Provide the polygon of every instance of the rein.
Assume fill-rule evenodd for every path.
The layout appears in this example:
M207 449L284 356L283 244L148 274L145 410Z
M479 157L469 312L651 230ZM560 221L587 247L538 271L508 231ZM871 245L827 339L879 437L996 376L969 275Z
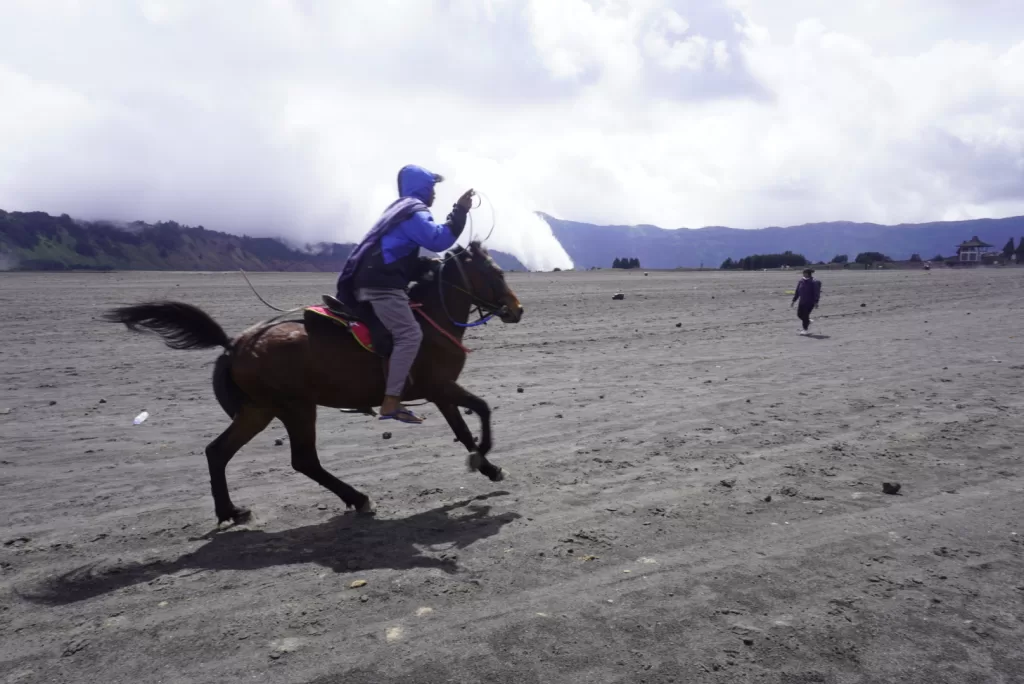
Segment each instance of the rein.
M410 307L433 327L461 350L465 353L469 353L473 351L467 347L454 335L445 330L434 320L422 310L422 304L418 302L410 302Z

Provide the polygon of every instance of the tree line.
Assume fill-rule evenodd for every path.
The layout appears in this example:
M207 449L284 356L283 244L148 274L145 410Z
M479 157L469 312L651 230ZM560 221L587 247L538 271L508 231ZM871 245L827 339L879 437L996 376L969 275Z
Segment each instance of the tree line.
M1002 251L1003 257L1009 260L1016 254L1016 260L1018 264L1024 263L1024 237L1020 241L1015 248L1013 238L1010 238Z
M748 270L776 269L787 265L792 268L805 266L810 263L802 254L794 254L791 250L780 254L756 254L736 260L729 258L720 266L721 270Z
M617 258L613 261L612 268L625 269L637 269L642 267L638 258L623 258L621 259Z

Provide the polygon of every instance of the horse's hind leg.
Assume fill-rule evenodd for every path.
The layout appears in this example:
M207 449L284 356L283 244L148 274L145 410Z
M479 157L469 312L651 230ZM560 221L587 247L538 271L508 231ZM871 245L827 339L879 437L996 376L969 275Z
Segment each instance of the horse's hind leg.
M247 404L243 404L230 426L206 448L211 486L218 523L222 523L229 520L235 523L241 523L249 518L250 512L246 509L237 507L231 502L226 481L226 467L234 455L255 436L266 428L274 417L272 410Z
M293 404L277 408L277 414L287 430L291 445L292 467L335 494L349 507L361 513L374 513L374 505L369 497L332 475L323 468L319 460L316 449L315 425L317 408L315 404Z

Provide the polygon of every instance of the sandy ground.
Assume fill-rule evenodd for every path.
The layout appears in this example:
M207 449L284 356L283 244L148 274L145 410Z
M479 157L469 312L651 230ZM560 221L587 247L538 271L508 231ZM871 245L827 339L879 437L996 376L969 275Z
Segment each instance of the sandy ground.
M679 683L1024 682L1024 472L1022 451L1024 270L826 273L816 338L802 338L787 296L796 274L610 273L509 275L528 312L519 326L490 325L467 338L475 349L462 380L495 407L495 462L511 470L512 479L496 485L464 470L464 456L437 411L427 407L428 425L385 428L370 418L320 410L320 455L326 467L378 500L377 519L345 515L340 501L291 469L283 429L276 423L236 456L227 474L235 502L254 508L254 524L215 535L203 447L227 425L209 387L214 352L172 352L155 339L92 320L104 307L166 296L203 306L233 334L267 315L237 274L0 275L0 682L338 682ZM315 303L333 275L254 275L263 296L282 305ZM898 496L882 494L883 481L903 485ZM131 419L145 408L152 418L135 428Z

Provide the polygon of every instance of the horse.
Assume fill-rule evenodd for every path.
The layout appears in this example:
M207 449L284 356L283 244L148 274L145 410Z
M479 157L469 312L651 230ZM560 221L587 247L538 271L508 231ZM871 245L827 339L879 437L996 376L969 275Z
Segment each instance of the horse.
M108 310L101 319L123 324L131 331L157 333L168 347L178 350L224 348L214 365L213 390L217 401L231 419L231 425L205 448L218 525L245 523L252 513L230 501L225 470L232 457L276 418L282 422L290 439L292 467L338 496L349 510L372 515L376 508L371 498L324 470L317 455L315 426L318 406L368 413L384 401L386 358L362 345L344 324L306 308L284 313L303 311L303 320L274 320L256 324L232 340L212 317L194 305L173 301L152 301ZM424 400L435 405L468 453L467 466L496 482L504 480L505 472L486 458L492 447L491 412L488 403L457 384L469 351L461 342L474 308L483 322L495 315L504 323L519 323L525 309L505 280L503 271L476 240L468 248L456 247L439 260L431 258L408 293L425 335L402 396L405 401ZM460 406L480 417L481 433L478 445L460 412ZM325 295L324 302L337 301Z

